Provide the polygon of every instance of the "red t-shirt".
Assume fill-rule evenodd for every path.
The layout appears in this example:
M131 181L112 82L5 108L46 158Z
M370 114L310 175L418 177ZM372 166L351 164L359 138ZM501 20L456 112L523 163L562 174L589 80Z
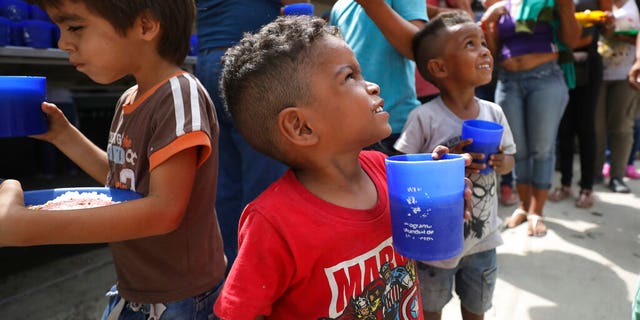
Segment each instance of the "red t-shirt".
M290 170L245 208L241 218L239 230L239 252L214 309L219 317L229 320L253 319L262 314L269 319L423 319L415 262L398 254L392 247L390 212L387 192L384 154L364 150L359 157L362 167L372 179L378 192L378 202L373 208L366 210L347 209L327 202L308 192Z

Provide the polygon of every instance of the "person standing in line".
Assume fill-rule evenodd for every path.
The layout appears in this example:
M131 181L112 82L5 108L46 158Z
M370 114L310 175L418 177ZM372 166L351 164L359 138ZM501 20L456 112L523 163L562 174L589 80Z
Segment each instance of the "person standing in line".
M623 193L630 193L630 189L623 180L625 176L627 163L633 143L633 131L636 108L636 97L638 93L629 86L626 78L635 61L635 38L623 34L609 33L599 41L598 50L602 56L604 65L603 81L599 88L599 97L596 108L595 126L596 134L596 142L595 173L598 177L602 177L602 169L605 163L605 151L608 144L610 152L609 188L612 192ZM640 17L637 4L634 0L613 0L613 15L615 19L615 31L640 30Z
M573 54L575 62L576 78L576 87L569 91L569 102L562 118L558 132L558 149L559 167L561 175L561 185L553 189L549 195L549 201L559 201L573 197L572 185L573 179L573 168L575 149L575 142L577 136L580 164L580 190L574 203L577 208L591 208L595 202L595 197L593 191L596 147L595 136L595 118L599 89L603 74L603 67L602 58L598 52L598 39L600 33L612 31L613 21L611 13L612 7L611 0L579 0L576 4L576 11L595 10L603 10L607 16L606 20L583 29L582 39L584 44L574 50Z
M285 165L256 151L238 132L231 118L226 111L224 102L220 95L219 80L222 68L221 58L227 49L237 43L245 32L254 32L280 15L282 5L309 1L279 0L197 0L197 22L198 56L195 73L210 94L215 106L220 128L218 187L216 209L223 238L225 254L227 258L227 272L231 267L237 254L237 242L238 222L243 208L269 185L280 177L288 169Z
M381 151L388 155L397 154L393 146L400 134L410 111L421 104L417 98L415 83L415 66L411 44L413 37L424 25L428 19L425 0L405 0L401 1L381 0L338 0L331 9L330 23L340 29L346 41L353 50L362 67L364 78L380 85L382 97L385 101L385 109L389 112L392 135L366 148Z
M576 47L580 44L581 28L575 17L575 6L571 0L558 0L551 2L540 0L505 0L494 3L486 10L480 22L486 36L489 47L499 62L495 102L503 108L511 127L518 150L515 156L515 168L516 188L519 198L518 207L507 222L507 227L514 227L528 220L527 234L531 236L544 236L547 230L543 217L543 212L554 173L555 149L558 127L568 100L568 89L573 86L574 74L571 64L559 59L561 55L570 54L568 49Z

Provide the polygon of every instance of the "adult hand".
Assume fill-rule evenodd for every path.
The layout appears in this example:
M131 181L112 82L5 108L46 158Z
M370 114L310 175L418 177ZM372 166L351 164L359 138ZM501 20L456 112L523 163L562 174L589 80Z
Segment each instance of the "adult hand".
M486 23L493 23L497 22L502 15L509 13L506 6L506 1L497 1L488 7L484 13L480 20L483 24Z
M631 86L636 90L640 91L640 60L636 59L635 63L632 66L628 74L628 80ZM640 48L636 47L636 50L640 50Z

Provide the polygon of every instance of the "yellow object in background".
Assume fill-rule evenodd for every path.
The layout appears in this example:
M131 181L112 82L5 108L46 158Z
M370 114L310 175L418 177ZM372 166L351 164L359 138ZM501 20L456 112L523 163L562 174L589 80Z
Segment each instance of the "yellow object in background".
M604 11L598 10L586 10L582 12L576 12L575 17L580 24L584 27L590 27L595 24L604 22L606 15Z

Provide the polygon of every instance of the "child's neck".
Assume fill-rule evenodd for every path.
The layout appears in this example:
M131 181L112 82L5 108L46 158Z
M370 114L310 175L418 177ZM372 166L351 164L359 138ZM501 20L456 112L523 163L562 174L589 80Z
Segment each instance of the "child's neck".
M163 59L159 59L154 65L156 67L150 67L153 65L147 65L140 69L140 71L134 74L138 88L137 98L141 96L160 82L164 81L175 75L182 70L180 67Z
M469 119L473 119L477 118L479 111L479 107L476 101L475 96L475 90L471 91L465 92L457 92L453 94L447 91L441 91L441 97L445 106L451 110L455 115L464 120Z
M316 196L330 203L347 208L364 210L372 208L377 202L377 193L373 181L361 166L359 161L357 156L325 157L320 157L316 158L313 164L309 164L303 168L294 169L294 173L302 185L310 192Z

